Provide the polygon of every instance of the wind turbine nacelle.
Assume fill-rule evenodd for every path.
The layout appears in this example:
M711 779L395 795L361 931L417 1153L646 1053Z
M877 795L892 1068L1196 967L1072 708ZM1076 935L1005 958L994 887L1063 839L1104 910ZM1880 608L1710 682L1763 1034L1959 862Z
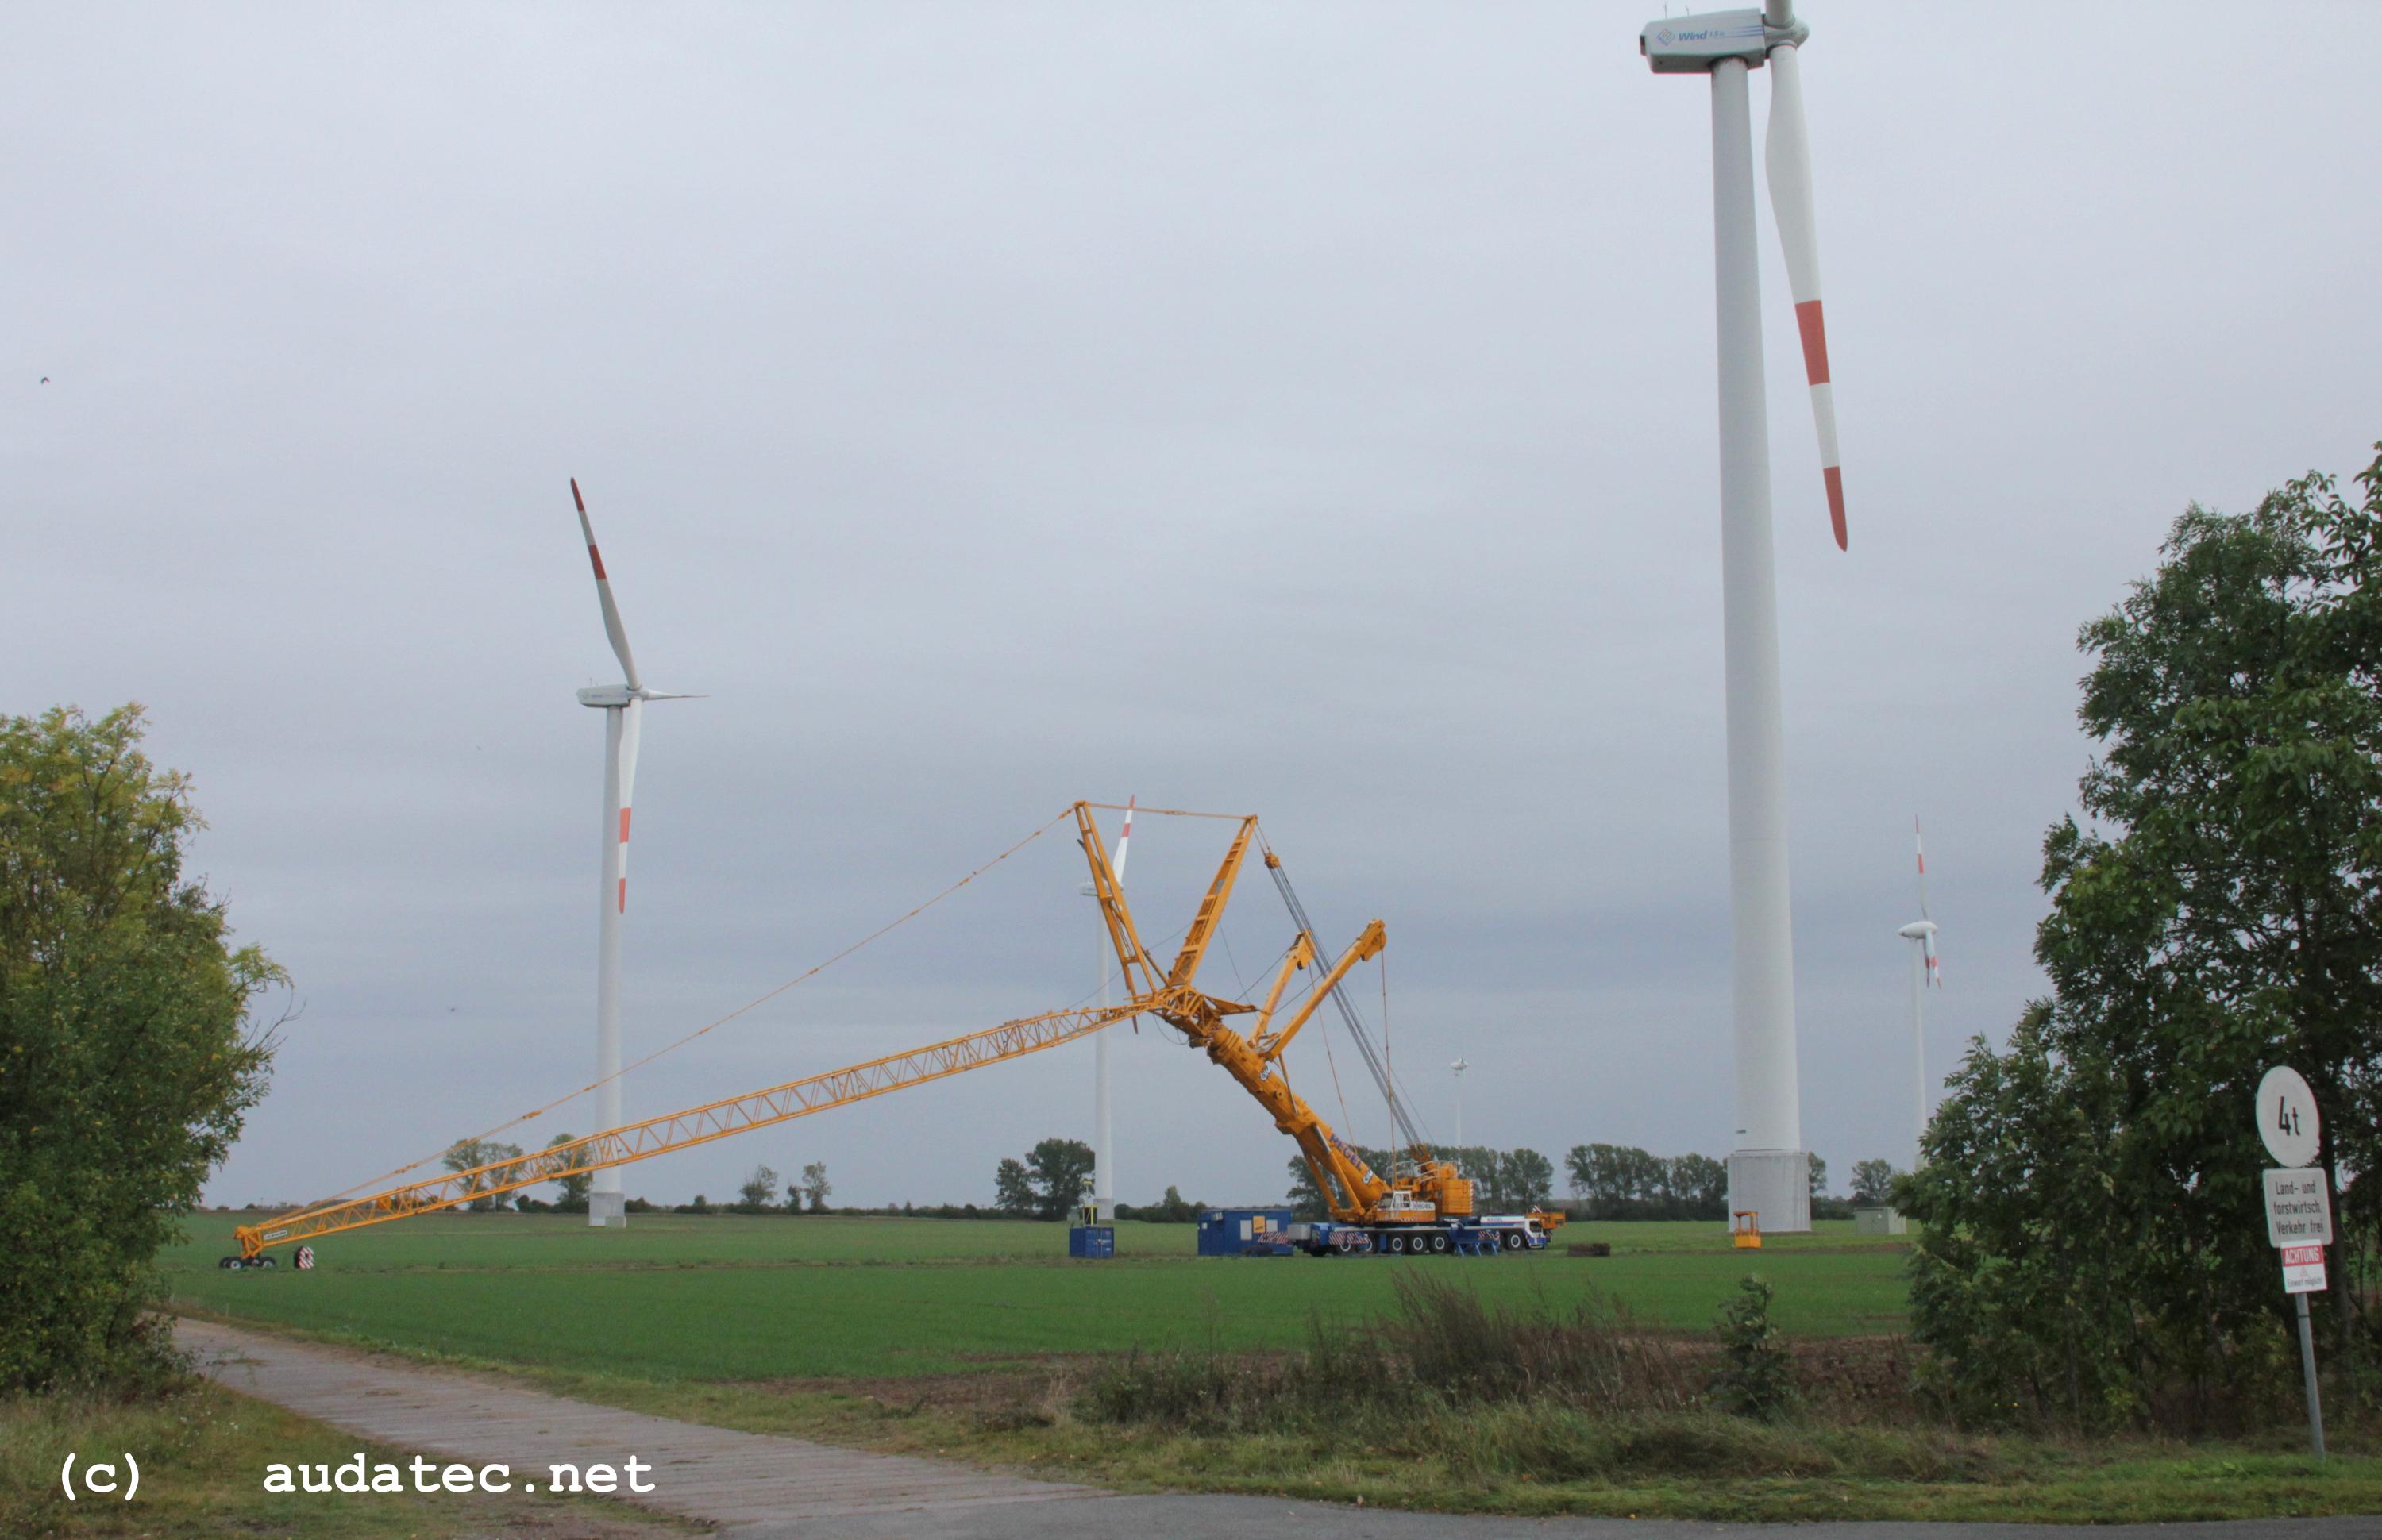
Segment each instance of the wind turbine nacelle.
M1716 12L1651 22L1641 31L1641 52L1655 73L1707 73L1721 60L1740 59L1750 68L1763 66L1772 42L1761 8Z
M1932 922L1922 921L1909 923L1900 928L1897 934L1904 938L1913 940L1922 940L1937 933L1938 927Z
M598 708L624 707L635 698L635 692L624 683L615 685L583 688L576 691L578 701L584 706Z

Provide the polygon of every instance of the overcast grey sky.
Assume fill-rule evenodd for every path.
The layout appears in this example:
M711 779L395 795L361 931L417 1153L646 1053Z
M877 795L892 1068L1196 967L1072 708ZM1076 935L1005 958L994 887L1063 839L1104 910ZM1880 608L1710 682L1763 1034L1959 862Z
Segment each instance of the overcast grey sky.
M1731 1122L1707 86L1646 71L1635 34L1659 6L14 6L0 14L0 482L9 541L5 710L146 702L156 757L196 776L203 872L307 1002L212 1201L313 1198L578 1086L590 1073L603 724L571 691L614 677L568 496L581 478L648 682L711 697L650 707L637 791L625 1021L633 1057L801 972L1086 797L1259 814L1332 943L1386 920L1391 1048L1433 1131L1453 1132L1446 1061L1467 1057L1467 1136L1551 1153L1593 1139L1725 1154ZM1909 820L1925 818L1946 977L1929 1035L1939 1071L1972 1033L1999 1037L2031 993L2038 839L2074 801L2076 627L2119 598L2187 501L2236 509L2308 467L2353 471L2382 430L2382 204L2373 194L2382 98L2339 59L2371 41L2370 7L2002 6L1985 12L1813 0L1805 67L1852 549L1831 544L1779 253L1762 213L1807 1141L1836 1167L1909 1147ZM1082 998L1096 978L1079 856L1054 832L926 920L630 1082L632 1116L741 1092ZM721 1196L752 1163L829 1162L839 1201L990 1201L994 1162L1052 1132L1088 1136L1091 1049L1084 1044L631 1169L631 1193ZM1147 1028L1118 1055L1120 1197L1274 1198L1292 1148L1218 1069ZM1218 825L1147 820L1129 874L1147 935L1182 923L1222 847ZM1239 894L1209 983L1251 976L1290 936L1267 884ZM1326 1064L1302 1044L1298 1082L1336 1122ZM1378 1143L1385 1118L1348 1084L1355 1136ZM588 1130L585 1100L515 1138Z

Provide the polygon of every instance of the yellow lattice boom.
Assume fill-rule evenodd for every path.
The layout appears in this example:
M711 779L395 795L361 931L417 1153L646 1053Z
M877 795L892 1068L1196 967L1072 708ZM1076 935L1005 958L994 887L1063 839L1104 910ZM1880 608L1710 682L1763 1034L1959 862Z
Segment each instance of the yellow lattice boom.
M265 1249L454 1206L461 1203L694 1146L1065 1044L1140 1013L1147 1004L1136 999L1117 1007L1046 1013L890 1056L593 1135L536 1152L362 1196L324 1204L264 1225L238 1227L234 1232L243 1256L254 1257Z

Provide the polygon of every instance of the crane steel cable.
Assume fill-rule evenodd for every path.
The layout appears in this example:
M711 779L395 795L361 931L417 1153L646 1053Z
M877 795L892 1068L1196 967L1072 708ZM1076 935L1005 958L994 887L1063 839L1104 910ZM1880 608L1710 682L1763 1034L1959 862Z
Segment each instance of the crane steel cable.
M536 1118L632 1070L644 1067L752 1010L841 961L937 905L1026 847L1073 813L1071 807L931 898L816 965L690 1033L604 1077L467 1139L477 1143ZM411 1162L334 1193L321 1202L329 1203L424 1167L468 1140L458 1140Z
M1388 1069L1375 1051L1366 1030L1341 985L1334 984L1330 995L1367 1067L1393 1112L1394 1136L1403 1135L1407 1146L1428 1146L1428 1142L1408 1116L1402 1099L1396 1095ZM1285 869L1277 858L1267 862L1267 869L1297 926L1308 935L1317 955L1318 964L1327 973L1337 962L1337 955L1320 939L1289 881ZM1272 854L1269 844L1266 854Z

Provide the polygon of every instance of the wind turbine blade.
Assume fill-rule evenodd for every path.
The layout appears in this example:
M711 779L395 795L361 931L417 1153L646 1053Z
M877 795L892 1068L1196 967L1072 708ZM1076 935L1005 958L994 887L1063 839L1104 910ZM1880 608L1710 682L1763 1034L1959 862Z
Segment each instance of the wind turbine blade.
M1914 843L1917 858L1920 899L1922 920L1930 922L1931 927L1922 938L1927 983L1937 987L1941 986L1940 965L1926 895L1926 870L1923 848L1923 839L1919 820L1914 816Z
M1773 208L1782 243L1812 400L1824 483L1834 535L1840 549L1848 548L1846 512L1821 295L1812 184L1797 45L1784 43L1771 50L1771 115L1765 147L1765 165Z
M617 899L620 912L625 914L628 857L634 776L640 746L643 700L632 699L625 705L619 753L619 774L620 801L616 837L619 845L617 868L619 886Z
M1122 830L1111 868L1113 877L1118 886L1122 886L1131 833L1133 813L1137 797L1129 797L1128 806L1125 812Z
M592 529L581 493L574 477L570 482L594 572L608 638L623 668L625 679L632 691L642 690L641 681Z

